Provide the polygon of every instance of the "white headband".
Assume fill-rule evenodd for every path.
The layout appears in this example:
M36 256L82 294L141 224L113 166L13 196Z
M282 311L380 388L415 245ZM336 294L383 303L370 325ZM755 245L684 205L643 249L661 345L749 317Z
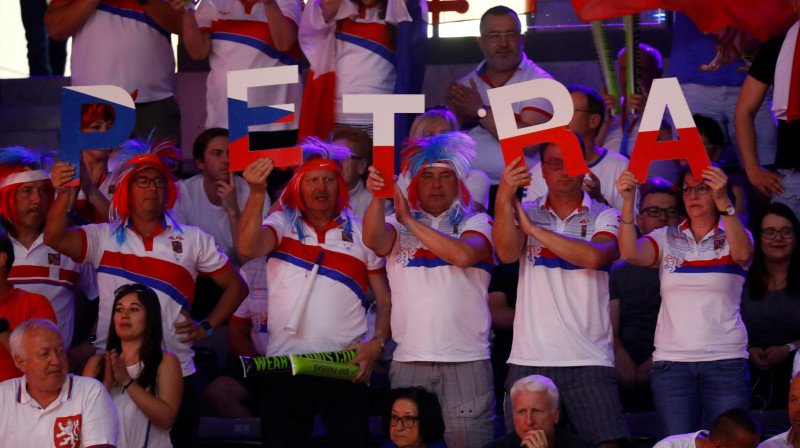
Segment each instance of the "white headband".
M453 166L448 163L442 162L434 162L423 167L423 169L426 168L438 167L445 168L453 170Z
M12 174L6 177L0 184L0 190L8 186L18 184L42 180L50 180L49 175L43 170L30 170Z

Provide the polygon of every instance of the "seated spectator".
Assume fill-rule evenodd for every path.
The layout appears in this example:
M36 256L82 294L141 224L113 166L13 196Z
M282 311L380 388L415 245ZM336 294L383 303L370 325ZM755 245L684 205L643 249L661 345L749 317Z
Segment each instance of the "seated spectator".
M24 321L35 318L46 319L56 323L56 315L48 300L44 296L17 289L8 281L8 273L14 261L14 250L10 240L5 234L0 234L0 382L21 376L22 372L16 367L10 351L9 340L10 333Z
M794 352L800 344L800 279L797 274L800 267L800 252L797 248L797 237L800 232L800 224L797 218L787 206L781 203L774 203L767 206L763 218L754 224L753 232L756 249L753 264L749 272L742 294L741 308L742 316L749 338L749 353L751 381L754 385L752 406L757 409L770 408L780 408L785 407Z
M615 265L611 271L609 281L611 322L614 333L615 366L621 388L621 400L626 412L652 409L652 398L649 393L650 385L650 372L652 365L653 342L661 300L659 274L658 270L648 267L638 266L622 261ZM639 231L643 234L647 234L666 225L674 226L678 224L680 217L677 194L668 182L661 180L652 180L645 183L636 222Z
M759 448L785 448L793 446L797 441L797 434L800 433L800 377L794 375L790 385L788 397L788 410L791 426L789 430L765 441L759 445Z
M119 447L172 447L169 431L177 416L183 391L183 383L179 360L171 353L162 351L163 342L160 304L154 291L144 285L136 283L122 286L115 291L112 323L109 329L107 351L101 355L95 355L88 361L83 373L86 377L93 377L101 381L110 394L119 414Z
M653 448L756 448L760 440L760 430L756 421L745 410L733 409L721 414L712 424L710 430L703 430L687 434L672 435L656 443Z
M595 446L576 435L556 426L560 416L559 405L559 392L555 385L549 378L539 375L531 375L517 380L512 387L510 394L513 412L514 432L510 432L504 437L486 446L486 448L515 448L521 446L527 448L591 448Z
M249 288L249 293L231 318L228 325L228 344L229 352L226 366L221 375L216 378L205 387L206 399L218 416L228 418L252 418L260 414L261 376L243 377L243 370L239 356L266 356L269 337L267 322L268 316L268 293L266 275L267 257L258 257L244 264L240 271Z
M403 448L407 447L428 448L446 448L443 438L445 428L440 405L436 395L421 387L412 387L395 389L390 392L390 401L392 405L387 420L389 424L390 440L382 448Z
M31 319L20 324L10 336L10 348L15 363L24 376L0 383L0 432L3 436L2 446L15 447L78 447L111 448L117 447L118 425L116 409L108 394L101 384L94 379L68 374L67 356L63 338L55 324L45 319Z

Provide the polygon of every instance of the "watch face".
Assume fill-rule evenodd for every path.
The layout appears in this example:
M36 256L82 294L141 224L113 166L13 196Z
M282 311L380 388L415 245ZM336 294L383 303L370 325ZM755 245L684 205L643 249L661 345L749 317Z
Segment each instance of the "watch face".
M487 112L485 106L480 108L477 111L477 116L480 118L484 118L487 116Z

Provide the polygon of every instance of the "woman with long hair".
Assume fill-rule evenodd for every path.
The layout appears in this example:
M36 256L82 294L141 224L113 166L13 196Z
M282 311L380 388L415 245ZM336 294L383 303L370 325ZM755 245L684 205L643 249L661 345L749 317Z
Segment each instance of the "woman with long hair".
M651 385L655 407L666 435L687 433L706 428L723 412L732 408L747 409L751 403L747 361L747 333L741 318L739 305L742 288L754 251L750 234L741 223L727 194L728 178L721 169L710 166L703 170L699 180L688 170L679 175L679 195L686 219L677 226L662 227L638 239L634 225L633 203L637 180L631 171L625 170L617 181L617 188L623 198L623 205L619 233L619 246L622 257L631 264L658 268L662 300L655 333Z
M154 291L144 284L126 284L116 290L106 352L92 357L86 365L83 374L100 380L109 392L118 411L120 427L117 447L172 447L169 431L177 416L183 392L183 380L179 361L175 355L162 351L163 341L160 303Z
M761 218L753 223L752 229L756 248L753 263L749 271L742 295L741 312L749 337L749 356L753 386L753 405L757 408L783 409L787 405L793 355L800 343L800 276L789 274L800 272L800 253L797 249L797 237L800 230L800 222L789 207L781 203L772 203L766 207Z

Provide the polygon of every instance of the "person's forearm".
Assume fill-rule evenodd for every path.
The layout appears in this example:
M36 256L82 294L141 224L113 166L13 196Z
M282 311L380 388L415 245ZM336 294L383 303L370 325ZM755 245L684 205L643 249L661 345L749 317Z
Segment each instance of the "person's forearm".
M724 226L727 239L730 246L730 256L733 261L743 267L749 266L753 258L754 248L752 240L746 230L737 216L733 216L723 215L722 220Z
M392 248L394 241L394 232L386 225L384 212L386 204L386 198L373 198L370 203L365 213L363 221L362 234L363 243L371 250L380 256L386 255Z
M624 199L621 214L621 220L618 235L618 241L620 253L623 259L632 264L642 266L646 266L651 264L653 260L645 260L645 254L639 241L634 222L633 200L628 199Z
M226 323L236 310L248 294L249 290L246 284L239 274L235 269L231 268L232 270L231 274L235 276L225 287L222 295L219 301L210 314L207 316L206 321L211 324L212 328L217 329Z
M498 191L495 207L495 220L492 234L496 252L501 261L505 263L510 263L515 261L520 257L525 240L524 234L519 230L515 224L514 216L512 208L512 200L501 196L500 191Z
M263 191L251 189L247 200L238 222L238 240L237 249L239 254L243 257L242 262L259 256L266 255L266 253L258 253L259 241L263 229L262 225L264 204L266 196L266 190Z
M238 246L238 224L241 214L238 208L238 203L234 208L226 213L231 234L234 252L231 256L231 262L235 265L239 266L237 253L236 249Z
M50 5L45 15L45 22L49 36L55 40L66 40L82 29L88 19L95 11L101 0L76 0L68 3L64 2L60 2Z
M351 1L349 0L318 0L321 8L323 19L326 23L330 23L335 17L341 5L342 1ZM315 0L308 0L311 1L317 1Z
M195 60L201 60L207 57L211 50L211 41L210 34L201 30L196 22L195 13L191 11L186 11L182 13L182 32L181 36L188 54Z
M64 248L61 243L64 241L67 233L67 227L69 218L67 209L70 202L70 198L73 194L69 189L67 189L57 195L48 213L44 229L43 240L45 244L60 252L64 252Z
M297 41L297 29L295 25L292 25L284 15L276 1L265 5L264 9L272 38L276 49L283 52L291 50Z
M182 29L181 12L175 10L166 2L162 0L148 0L142 7L145 13L153 19L160 27L169 32L174 34L181 35Z
M104 217L107 221L109 217L110 202L101 192L100 190L95 188L87 196L90 203L95 209L98 215Z
M537 226L532 227L532 236L543 245L559 257L572 264L590 269L599 269L612 261L616 258L616 254L609 250L603 245L579 239L568 237Z
M760 169L761 165L758 158L757 147L757 137L754 122L755 116L757 111L747 110L741 107L737 107L735 114L735 122L736 136L742 163L746 171L751 171Z
M179 409L174 409L165 401L145 390L134 381L126 390L131 399L145 416L149 420L157 427L163 429L170 429L174 423Z
M486 258L489 249L482 250L469 242L442 233L426 225L411 217L403 222L407 229L427 248L441 259L451 264L464 269L472 266L476 263Z

